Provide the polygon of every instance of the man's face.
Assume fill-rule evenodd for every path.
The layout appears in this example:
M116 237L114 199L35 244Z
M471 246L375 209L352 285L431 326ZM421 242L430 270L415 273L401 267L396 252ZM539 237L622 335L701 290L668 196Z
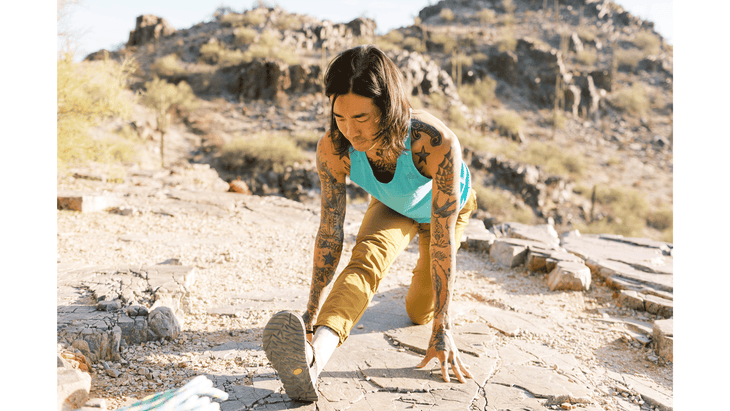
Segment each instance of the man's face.
M366 152L376 147L378 143L376 136L379 130L380 111L370 98L351 93L337 97L333 107L333 111L338 129L351 144L354 149L358 151Z

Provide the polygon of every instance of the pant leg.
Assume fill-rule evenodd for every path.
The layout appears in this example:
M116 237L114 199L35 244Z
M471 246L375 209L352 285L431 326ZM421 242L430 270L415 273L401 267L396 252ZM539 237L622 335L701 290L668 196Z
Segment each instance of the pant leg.
M416 235L418 225L415 221L392 210L372 196L359 231L350 261L347 266L337 278L319 313L315 326L328 326L340 336L340 344L346 340L352 328L361 317L373 297L393 260L410 242Z
M416 266L413 271L413 275L405 302L406 306L406 310L411 320L416 324L426 324L434 318L435 300L430 269L431 268L430 251L430 224L419 224L418 232L419 240L419 257ZM470 215L477 207L475 190L471 190L468 200L460 212L456 224L455 235L457 250L460 245L461 240L464 231L468 223Z

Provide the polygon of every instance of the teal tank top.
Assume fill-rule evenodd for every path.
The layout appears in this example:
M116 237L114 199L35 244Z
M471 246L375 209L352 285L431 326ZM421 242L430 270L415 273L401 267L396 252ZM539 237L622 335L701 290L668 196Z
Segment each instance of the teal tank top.
M414 165L411 153L411 137L409 124L408 134L405 144L406 149L398 158L395 172L391 181L387 183L382 183L376 179L365 152L359 152L350 146L349 151L351 164L350 173L350 179L371 195L393 210L420 223L431 223L431 203L432 179L423 176ZM470 173L466 165L462 160L460 175L460 198L459 211L463 208L468 199L470 186Z

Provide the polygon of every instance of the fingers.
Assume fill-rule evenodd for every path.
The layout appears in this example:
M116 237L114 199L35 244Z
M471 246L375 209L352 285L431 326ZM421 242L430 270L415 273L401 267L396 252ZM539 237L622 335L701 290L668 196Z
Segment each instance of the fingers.
M450 364L446 361L442 361L441 364L441 368L443 380L448 383L449 381L450 383L450 377L448 371L448 364Z
M435 357L436 356L432 353L427 353L426 357L422 360L423 361L416 366L418 368L422 368L426 366L431 359Z

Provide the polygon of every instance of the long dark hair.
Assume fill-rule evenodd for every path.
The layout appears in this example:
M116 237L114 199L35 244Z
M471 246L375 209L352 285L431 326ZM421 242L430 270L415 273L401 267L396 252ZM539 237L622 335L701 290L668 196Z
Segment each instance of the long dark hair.
M396 65L379 49L372 45L362 45L347 50L341 53L330 62L325 75L325 93L328 98L333 96L331 102L332 108L337 97L351 92L364 97L371 98L380 111L380 129L376 135L385 154L399 156L405 149L404 143L408 129L410 116L409 110L411 106L408 100L402 74ZM337 154L344 155L350 147L350 143L338 129L332 109L330 119L330 132L334 142Z

